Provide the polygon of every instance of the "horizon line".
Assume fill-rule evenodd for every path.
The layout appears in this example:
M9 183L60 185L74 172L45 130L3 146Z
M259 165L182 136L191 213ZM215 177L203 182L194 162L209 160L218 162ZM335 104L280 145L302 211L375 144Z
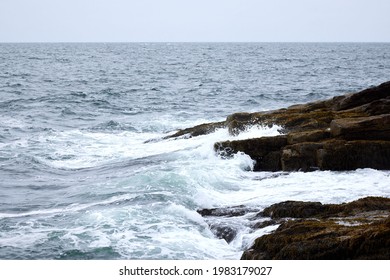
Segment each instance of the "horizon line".
M32 43L54 43L52 44L61 43L87 43L85 44L92 43L131 43L390 43L390 41L0 41L0 44L22 44L27 43L25 44Z

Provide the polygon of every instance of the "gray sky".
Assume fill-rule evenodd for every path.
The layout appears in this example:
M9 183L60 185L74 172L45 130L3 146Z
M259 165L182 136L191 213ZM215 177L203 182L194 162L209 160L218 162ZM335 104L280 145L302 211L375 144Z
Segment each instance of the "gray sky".
M320 42L325 41L360 42L369 41L390 42L390 0L0 0L0 42L145 42L154 41L158 42L191 41L237 41L266 42L301 41Z

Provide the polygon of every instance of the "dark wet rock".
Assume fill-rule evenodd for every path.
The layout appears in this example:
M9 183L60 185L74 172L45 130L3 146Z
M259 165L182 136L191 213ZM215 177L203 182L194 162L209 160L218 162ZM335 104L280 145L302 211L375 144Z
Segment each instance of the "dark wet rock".
M213 234L220 239L224 239L228 243L232 242L237 235L239 229L242 225L243 221L246 223L256 222L257 221L252 221L248 218L242 218L246 215L253 216L259 211L259 208L248 207L240 205L241 206L234 206L230 207L218 208L200 209L196 211L205 218L205 220ZM260 219L265 220L264 217Z
M274 220L267 220L263 221L260 221L254 224L253 228L256 229L264 228L269 226L276 225L278 222Z
M248 125L252 124L252 125L256 122L255 115L250 113L240 112L242 113L235 113L227 117L226 121L226 125L228 128L230 134L232 135L236 135L245 130Z
M194 127L180 130L173 134L165 138L174 138L186 136L190 137L194 137L211 133L215 131L216 129L225 127L225 122L217 122L213 123L207 123L198 125Z
M364 140L349 141L339 140L330 141L324 142L322 147L317 150L316 158L318 167L322 170L354 170L360 168L369 168L390 170L390 141L384 141L372 140L374 141Z
M285 171L297 171L295 170L303 171L307 171L316 170L320 169L317 158L317 151L323 148L323 143L309 142L302 143L291 145L283 147L281 155L281 169Z
M338 204L322 204L319 202L286 201L285 202L277 203L265 208L259 215L265 217L269 217L273 219L284 218L311 218L328 217L332 215L340 214L341 216L355 214L361 212L384 210L390 210L390 199L381 197L366 197L348 203Z
M200 214L200 215L204 217L206 216L223 217L221 216L227 217L242 216L250 212L253 212L254 210L245 206L240 205L242 206L237 206L222 208L210 208L200 209L196 211Z
M367 197L349 203L337 204L322 204L318 202L310 202L288 201L272 205L260 212L258 216L268 216L281 225L274 232L257 238L254 244L242 254L242 260L286 259L291 260L300 259L390 259L390 199L381 197Z
M216 237L220 239L224 239L227 243L229 243L233 241L237 234L237 229L228 225L216 224L214 224L210 226L210 230L213 232Z
M324 205L319 202L313 202L291 201L285 201L287 202L278 203L270 206L264 209L261 213L262 216L270 217L270 218L274 219L290 217L291 218L306 218L315 216L325 212L328 207Z

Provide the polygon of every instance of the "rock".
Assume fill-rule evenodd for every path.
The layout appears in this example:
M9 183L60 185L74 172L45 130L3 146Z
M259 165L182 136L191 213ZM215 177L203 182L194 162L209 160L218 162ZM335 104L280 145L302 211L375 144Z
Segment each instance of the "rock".
M209 216L218 217L227 217L242 216L249 212L253 212L254 210L245 206L242 205L238 206L222 208L210 208L200 209L196 211L202 216L205 217Z
M226 125L228 128L230 134L233 135L238 135L240 132L245 130L249 125L254 123L255 122L254 115L249 113L236 113L227 117L226 121Z
M390 170L390 141L380 141L358 140L354 141L336 140L331 140L323 143L322 147L317 150L317 166L322 170L354 170L360 168L368 168Z
M390 82L386 82L376 87L373 87L354 94L348 94L337 99L337 101L332 104L332 108L337 111L345 110L362 106L366 104L370 104L372 102L383 99L388 99L389 97L390 86Z
M309 171L316 170L320 169L317 158L317 151L323 147L323 143L307 142L303 142L305 143L296 144L288 146L283 147L282 151L281 162L281 166L282 170L287 171Z
M332 136L336 138L340 138L348 140L390 140L390 114L384 114L376 116L355 118L335 119L330 124L330 131Z
M324 205L319 202L312 202L290 201L284 202L272 205L266 208L260 213L262 216L266 216L274 219L287 218L285 217L296 218L306 218L313 217L322 213L328 210L328 206Z
M220 239L224 239L227 243L229 243L233 241L237 234L237 230L234 228L227 225L222 225L218 224L216 225L214 224L210 226L210 230L213 232L216 237Z
M255 223L256 224L252 227L255 229L258 229L263 228L277 224L277 221L273 220L264 220L266 221L262 221Z
M390 210L390 199L381 197L366 197L348 203L338 204L322 204L318 202L287 201L274 204L266 208L261 212L258 215L262 217L269 217L273 219L288 218L320 218L338 215L348 215L357 214L363 212L383 210Z
M338 204L328 204L333 214L338 213L342 215L347 215L356 214L360 212L376 211L381 210L390 210L390 199L382 197L365 197L348 203Z
M259 210L259 208L254 208L240 205L238 206L219 208L200 209L196 211L204 218L213 234L220 239L224 239L228 243L232 242L236 236L240 227L242 227L242 217L248 214L255 215ZM235 218L240 216L240 219Z
M287 143L290 145L307 142L319 142L319 141L327 139L331 137L331 133L330 130L326 130L322 129L323 130L314 130L299 132L292 132L287 135Z
M333 259L337 260L354 259L381 259L388 260L390 257L390 219L389 218L370 224L363 223L355 226L338 224L337 221L326 221L306 220L288 221L278 228L274 233L258 238L251 250L245 251L241 258L244 260L260 260L273 259L296 260L328 260Z
M390 112L390 99L388 96L386 99L382 99L374 101L366 105L361 106L361 110L369 115L373 116L376 115L386 114Z
M225 122L217 122L213 123L207 123L198 125L194 127L180 130L173 134L166 137L167 139L172 138L176 138L185 136L190 137L194 137L211 133L215 131L216 129L225 127Z
M390 259L390 199L381 197L367 197L349 203L339 204L322 204L318 202L308 202L288 201L276 204L266 208L258 215L263 216L269 216L282 224L274 232L257 238L254 244L244 252L241 259L248 260L283 259L287 260L306 259ZM281 220L280 218L299 218L295 219Z

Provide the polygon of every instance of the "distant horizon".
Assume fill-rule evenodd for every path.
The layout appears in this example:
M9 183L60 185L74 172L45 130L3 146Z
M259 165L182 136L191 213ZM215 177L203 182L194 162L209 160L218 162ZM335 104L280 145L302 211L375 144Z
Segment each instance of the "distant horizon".
M182 44L189 43L210 44L217 43L215 44L221 43L225 43L252 44L260 43L271 44L275 43L279 44L288 43L298 43L316 44L320 43L329 44L339 44L337 43L346 44L365 44L365 43L369 44L376 43L381 44L385 44L390 43L390 41L0 41L0 44L41 44L39 43L46 44L44 43L51 44L79 44L77 43L86 44L90 43L93 44L129 44L133 43L140 44L144 43L169 44L176 44L174 43Z
M175 42L233 43L248 42L261 43L265 42L336 43L390 42L390 18L388 14L390 7L390 0L329 0L325 1L297 0L293 1L285 0L270 1L260 0L189 0L185 1L177 0L109 0L33 0L2 0L0 4L0 42L8 43L90 43L104 42L111 43Z

